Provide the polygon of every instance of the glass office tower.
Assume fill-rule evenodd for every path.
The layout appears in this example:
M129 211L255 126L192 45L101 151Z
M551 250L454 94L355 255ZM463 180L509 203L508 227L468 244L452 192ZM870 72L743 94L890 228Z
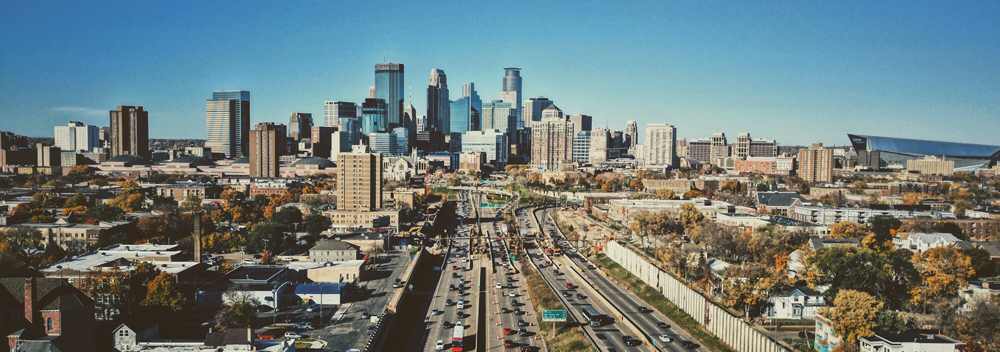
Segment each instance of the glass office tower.
M401 127L404 105L404 65L400 63L380 63L375 66L375 98L381 99L385 102L387 111L387 125L380 126L380 132L390 131L396 127Z
M388 118L388 111L386 103L383 99L373 98L369 98L364 101L362 109L363 111L361 131L365 140L373 133L389 131L385 128Z
M212 99L206 101L206 147L212 148L213 152L218 151L224 153L227 158L239 158L248 155L249 147L248 137L250 128L250 92L241 90L230 90L228 91L214 91Z

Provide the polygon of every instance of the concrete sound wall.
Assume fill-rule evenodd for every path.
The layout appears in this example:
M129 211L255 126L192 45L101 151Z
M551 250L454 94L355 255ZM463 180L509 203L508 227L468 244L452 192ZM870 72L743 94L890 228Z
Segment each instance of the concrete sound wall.
M666 298L692 317L714 335L737 351L746 352L785 352L789 350L727 311L717 306L702 294L688 287L671 275L661 270L654 264L646 261L643 257L620 244L612 240L604 249L606 255L645 283L657 289Z

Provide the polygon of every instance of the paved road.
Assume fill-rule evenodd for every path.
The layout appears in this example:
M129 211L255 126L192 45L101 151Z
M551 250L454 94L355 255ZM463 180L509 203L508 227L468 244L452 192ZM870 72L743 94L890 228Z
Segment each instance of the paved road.
M527 250L529 257L540 268L540 273L558 288L557 295L563 303L579 321L583 322L581 310L585 307L590 306L605 314L612 315L610 308L605 306L594 291L585 285L581 286L579 280L574 280L571 273L566 273L564 268L560 268L558 263L552 263L552 258L545 255L540 247L536 246ZM655 350L647 343L637 346L625 347L622 338L626 335L634 335L627 330L624 323L617 320L612 324L596 327L586 325L582 328L598 342L598 348L602 351L650 351ZM518 214L519 223L525 230L538 229L539 225L529 211L525 210ZM580 288L572 289L566 289L566 283L571 283ZM569 297L565 297L564 293L569 293ZM561 274L555 273L558 268ZM551 265L546 265L547 260Z
M565 267L579 272L592 283L596 289L615 305L641 329L655 339L655 344L665 351L694 351L702 349L684 349L679 344L679 340L686 340L693 341L692 335L682 329L660 312L656 311L645 313L639 311L639 306L649 306L647 302L643 301L631 291L625 290L622 286L600 272L600 268L584 258L575 250L557 259ZM551 212L556 211L552 208L537 211L539 219L545 219L547 234L564 239L556 228L550 217ZM674 339L676 341L667 343L658 341L657 336L662 334ZM669 324L671 328L661 328L657 326L660 321Z
M523 277L520 273L519 263L510 263L504 240L501 236L499 223L494 223L484 227L484 232L489 240L492 260L486 264L492 268L488 281L487 314L490 320L486 325L487 351L502 351L508 348L524 346L534 346L543 351L543 342L538 335L539 323L539 318L535 313L533 305L525 291ZM521 334L517 331L522 327L526 330L526 334ZM509 335L504 333L506 327L513 333ZM501 288L496 288L497 284L501 284Z

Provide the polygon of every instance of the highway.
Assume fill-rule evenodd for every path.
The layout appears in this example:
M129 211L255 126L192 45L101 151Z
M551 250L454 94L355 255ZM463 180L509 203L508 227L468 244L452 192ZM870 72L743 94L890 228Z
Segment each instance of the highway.
M544 350L542 346L543 342L538 335L539 321L531 302L524 288L523 278L520 272L519 263L512 263L508 256L508 251L505 247L506 242L502 235L499 221L483 225L484 233L489 242L492 260L488 263L493 269L487 272L491 280L487 280L487 315L490 320L486 325L487 351L502 351L508 348L515 348L525 346L535 347L532 351ZM521 328L525 329L523 333L519 332ZM497 283L502 287L497 289Z
M653 351L657 350L649 343L645 342L638 346L626 346L622 339L627 334L643 340L643 338L630 331L623 322L613 315L611 307L606 306L593 289L573 277L574 274L566 273L565 264L553 263L553 259L544 254L540 246L526 249L529 257L540 269L541 275L558 288L557 295L570 312L582 323L584 322L581 311L585 307L590 306L602 313L613 317L616 322L597 327L582 325L583 329L596 341L601 351ZM529 234L534 233L540 226L528 210L522 210L518 215L519 224ZM567 289L566 283L571 283L578 288L572 289Z
M682 329L660 312L653 310L649 312L639 312L639 306L650 306L629 290L625 290L621 285L614 282L596 267L590 269L591 262L586 260L578 251L572 250L564 256L556 258L556 261L562 263L564 268L571 268L592 283L596 289L615 305L643 331L650 336L661 350L672 351L691 351L704 350L700 347L687 349L681 347L680 340L695 341L690 334ZM556 227L550 215L555 209L549 208L537 211L538 219L545 219L545 233L566 240ZM662 342L658 340L657 335L665 335L672 338L675 342ZM664 328L658 327L658 322L663 322L671 326L671 328ZM643 339L647 343L651 343L645 336L636 336ZM571 247L571 242L565 243Z
M425 319L428 331L423 351L435 351L438 339L444 343L444 350L451 350L454 330L454 324L463 324L465 328L463 343L464 351L471 351L477 336L480 294L479 290L482 265L476 258L483 256L473 253L472 241L468 234L472 227L467 225L461 227L450 240L449 248L442 267L442 273Z

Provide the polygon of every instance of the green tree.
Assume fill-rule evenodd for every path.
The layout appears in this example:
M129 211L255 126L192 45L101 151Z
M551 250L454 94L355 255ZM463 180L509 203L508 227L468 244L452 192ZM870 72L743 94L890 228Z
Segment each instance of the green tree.
M225 331L229 328L252 328L256 319L256 310L259 303L248 293L247 288L243 285L238 285L233 287L225 293L226 302L216 315L216 328L221 331Z
M879 242L891 241L898 229L902 228L902 223L898 218L887 216L874 216L870 221L870 229L875 235L875 239Z
M287 206L281 208L271 217L271 221L278 226L287 231L291 231L294 227L294 225L303 221L303 213L295 206Z
M900 309L909 299L910 288L920 282L920 276L910 259L910 253L906 250L893 250L879 251L849 246L835 246L817 249L806 261L807 265L806 280L812 285L830 284L830 288L823 295L831 302L841 290L856 290L866 292L887 303L889 309Z
M72 208L82 206L88 206L89 204L86 197L81 193L77 193L71 197L67 200L63 206L66 208Z
M146 298L142 301L141 305L148 307L161 307L168 308L174 312L176 312L183 308L186 300L179 290L176 278L169 274L165 273L161 273L149 282Z
M329 229L332 224L331 219L326 216L319 214L312 214L306 217L305 222L306 232L313 236L318 236L323 231Z
M37 229L29 227L19 226L12 226L0 230L0 242L9 243L13 249L19 251L29 248L36 248L41 244L43 237L42 233Z
M963 254L969 257L974 273L970 278L979 278L992 277L997 275L997 267L991 260L991 256L989 252L981 248L971 248L963 250Z
M90 208L85 212L83 217L89 219L96 219L100 221L107 221L122 220L124 217L124 211L117 207L107 204L101 203Z
M202 198L195 194L188 194L182 202L180 206L183 211L188 212L197 212L202 210Z
M48 208L59 207L63 204L61 199L56 195L52 193L44 192L36 192L32 197L30 201L38 207L43 208Z

